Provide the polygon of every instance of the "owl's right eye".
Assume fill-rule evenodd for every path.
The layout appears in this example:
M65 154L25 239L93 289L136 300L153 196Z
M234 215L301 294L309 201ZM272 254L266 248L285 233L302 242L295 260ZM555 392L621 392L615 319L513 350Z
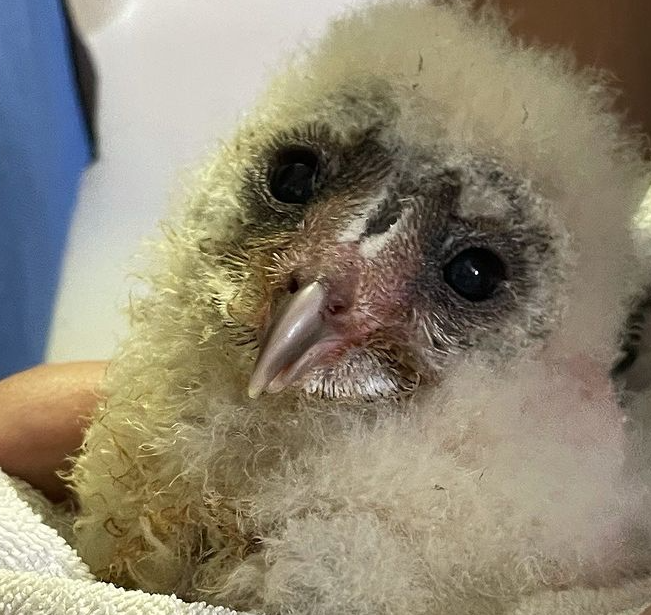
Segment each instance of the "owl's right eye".
M277 155L269 175L269 189L272 196L278 201L289 204L305 204L313 197L319 170L319 161L317 155L309 149L304 147L294 147L281 150Z

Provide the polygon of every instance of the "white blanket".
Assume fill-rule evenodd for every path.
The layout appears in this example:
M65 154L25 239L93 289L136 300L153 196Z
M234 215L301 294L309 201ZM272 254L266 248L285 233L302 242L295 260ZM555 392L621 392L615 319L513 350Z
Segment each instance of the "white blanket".
M232 611L219 607L208 606L203 603L187 604L173 596L150 595L140 591L129 591L95 580L86 566L62 537L66 532L65 523L38 493L10 478L0 471L0 614L5 615L102 615L106 614L151 615L181 614L186 615L237 615Z
M38 493L0 472L0 614L5 615L101 615L105 614L148 615L186 614L191 615L238 615L225 608L208 606L203 603L187 604L173 596L150 595L140 591L128 591L96 580L63 537L68 533L65 521ZM651 581L645 581L620 588L605 590L575 590L563 592L548 592L531 598L514 608L508 615L640 615L646 605L651 603Z

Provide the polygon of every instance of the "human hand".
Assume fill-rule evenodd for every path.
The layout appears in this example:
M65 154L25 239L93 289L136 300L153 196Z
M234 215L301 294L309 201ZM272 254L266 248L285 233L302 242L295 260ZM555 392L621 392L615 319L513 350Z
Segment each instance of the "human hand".
M106 368L106 362L80 362L60 364L44 364L14 375L0 381L0 468L8 474L21 478L40 490L53 501L63 500L67 495L66 486L56 473L68 467L67 459L82 443L84 430L101 397L98 388Z

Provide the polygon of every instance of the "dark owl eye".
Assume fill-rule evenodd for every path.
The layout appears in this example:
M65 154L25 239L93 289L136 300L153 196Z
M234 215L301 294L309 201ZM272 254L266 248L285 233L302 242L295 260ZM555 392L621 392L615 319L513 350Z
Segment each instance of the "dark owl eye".
M275 164L271 170L269 178L269 188L273 197L280 202L291 204L306 204L313 195L318 172L318 159L315 153L306 148L297 147L284 149L278 153Z
M469 301L478 302L490 299L495 293L499 286L507 277L506 268L502 260L493 252L484 248L469 248L462 251L446 264L443 271L445 282L457 293Z

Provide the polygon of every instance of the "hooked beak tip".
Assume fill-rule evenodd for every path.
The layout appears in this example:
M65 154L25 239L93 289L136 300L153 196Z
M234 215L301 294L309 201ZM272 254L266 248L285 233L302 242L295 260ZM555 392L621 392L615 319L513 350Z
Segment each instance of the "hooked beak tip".
M254 400L258 398L260 395L262 391L262 387L257 387L250 384L248 388L248 397Z

